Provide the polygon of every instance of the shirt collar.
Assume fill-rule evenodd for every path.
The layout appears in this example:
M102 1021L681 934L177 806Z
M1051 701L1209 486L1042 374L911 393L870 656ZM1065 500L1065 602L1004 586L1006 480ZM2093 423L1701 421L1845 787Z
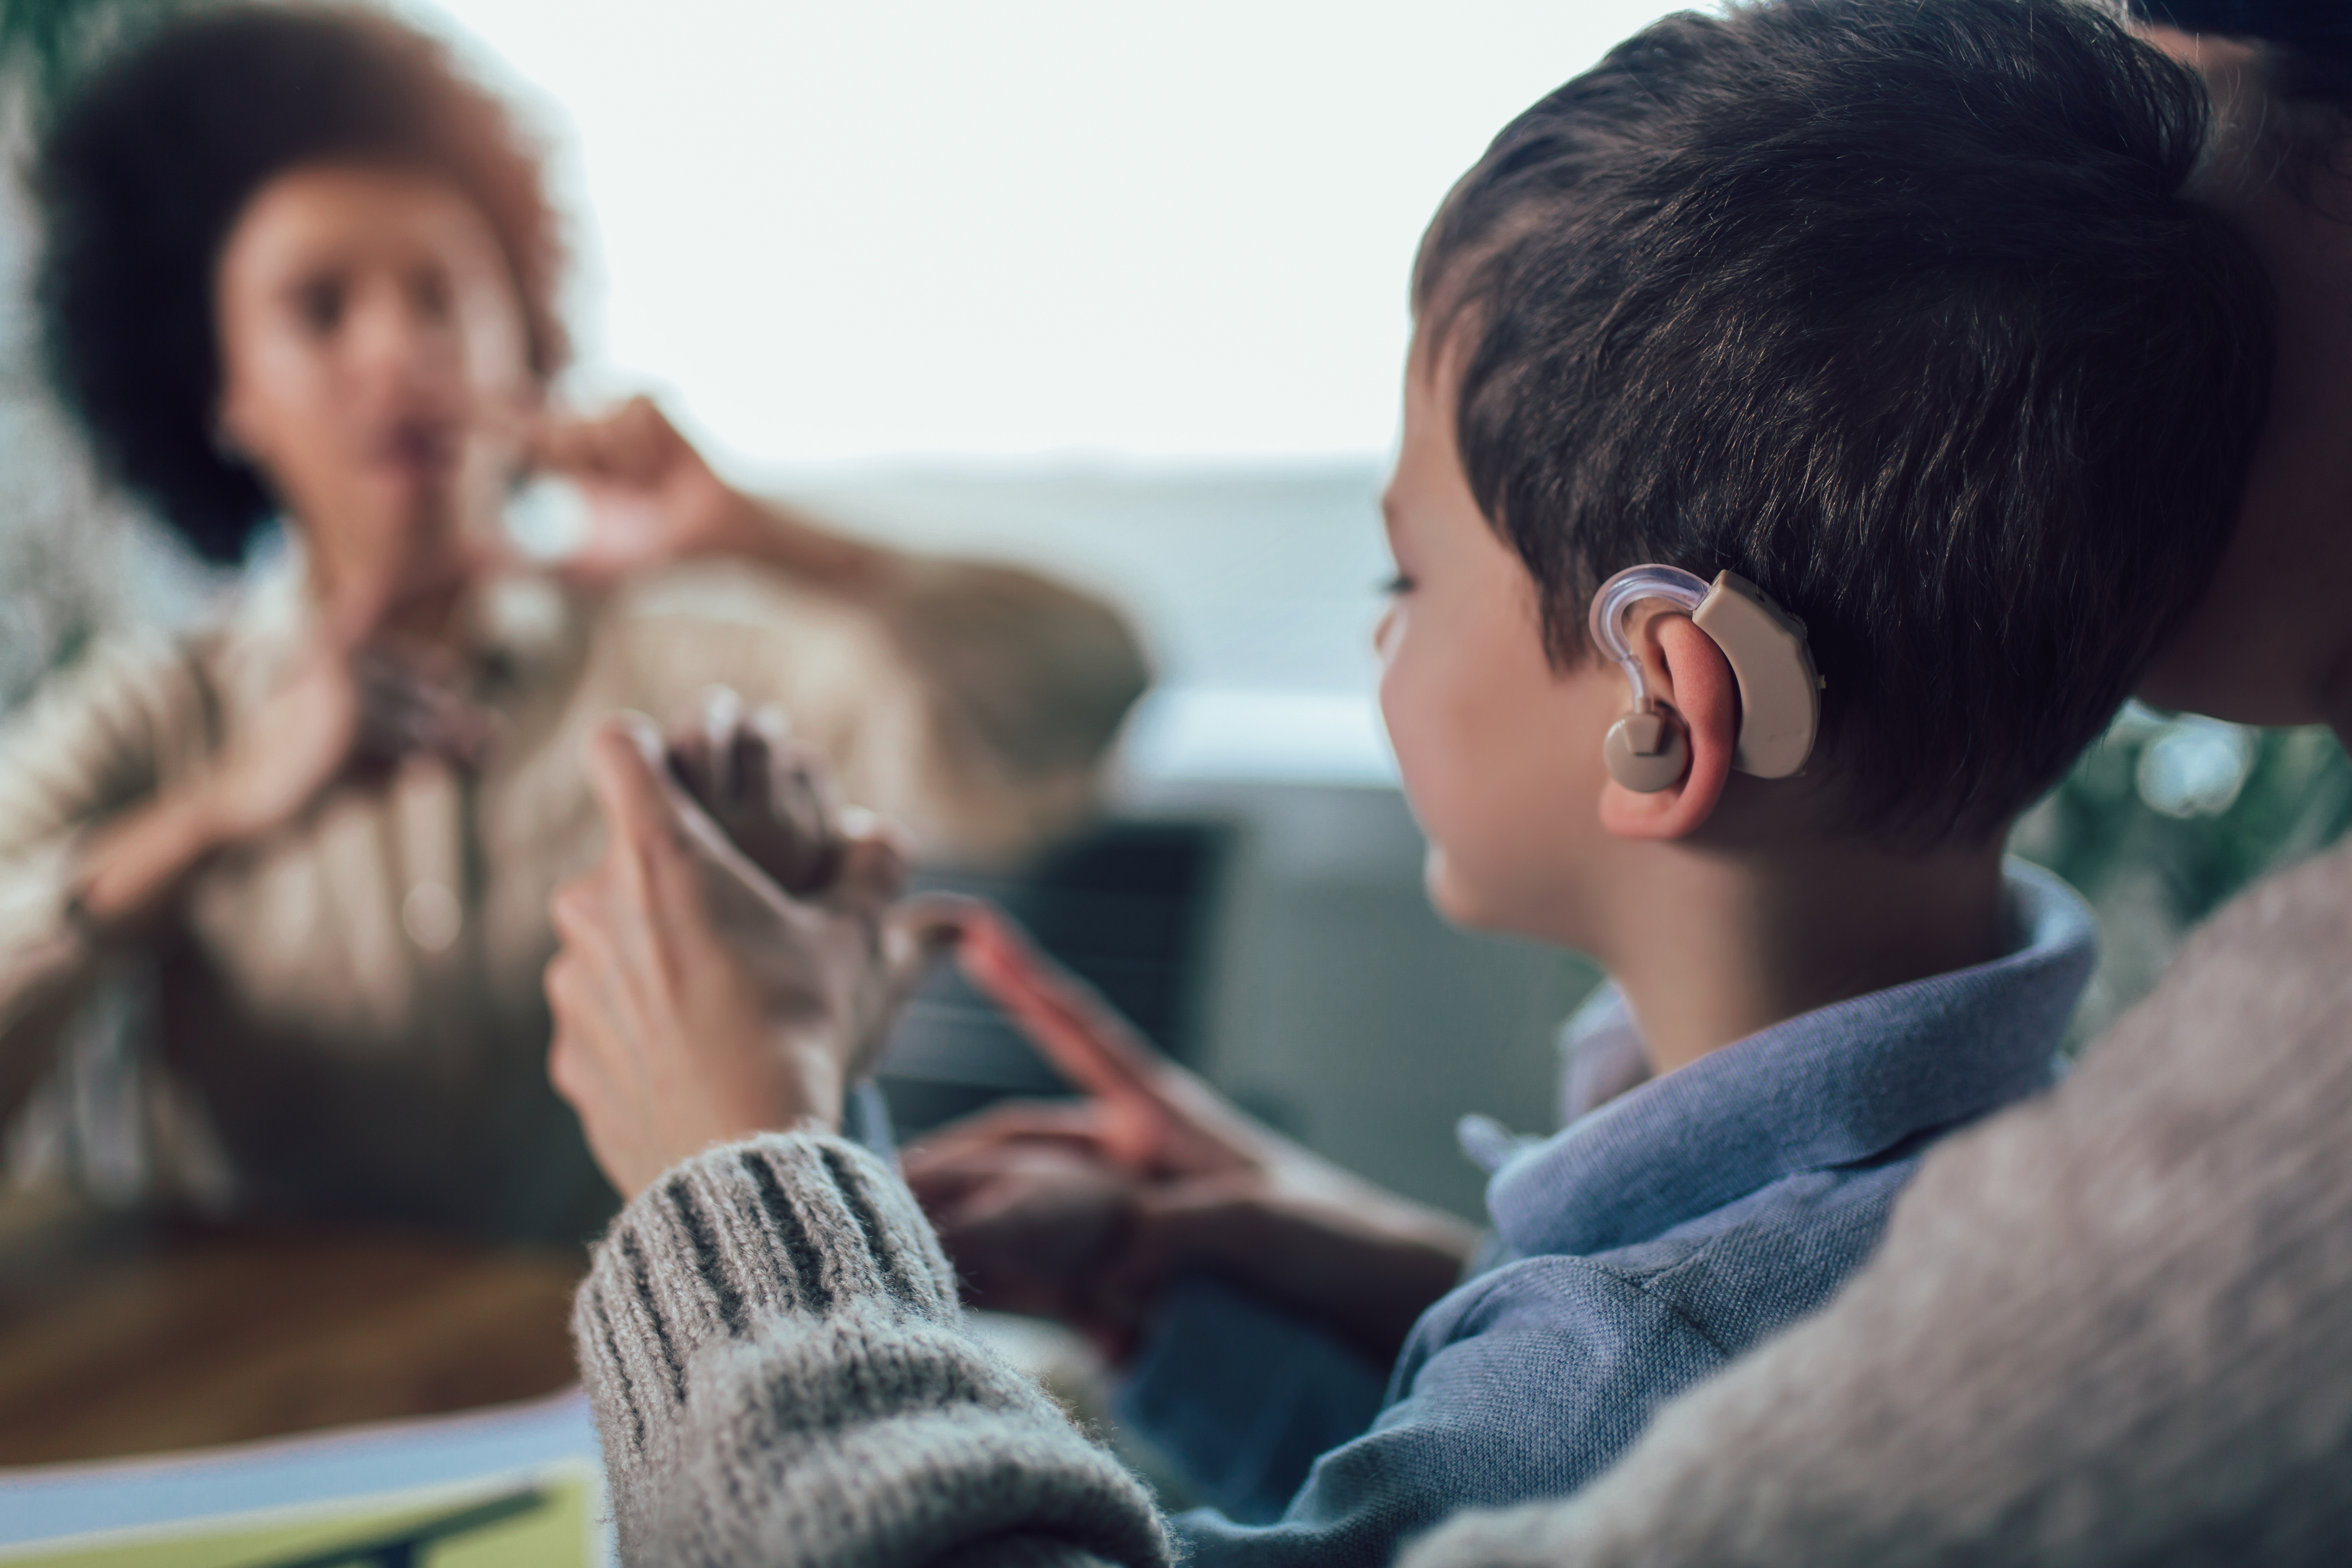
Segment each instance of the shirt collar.
M585 621L572 595L552 577L516 571L484 578L470 589L461 611L465 688L477 700L492 700L558 678L576 662L583 648ZM284 663L308 650L320 616L300 537L289 527L277 546L247 569L245 600L236 612L233 643L260 685L265 689L282 678Z
M1646 1240L1791 1174L1870 1160L1922 1134L1970 1120L2044 1086L2064 1028L2096 959L2095 927L2088 906L2056 877L2014 860L2003 871L2013 947L1998 959L1842 1001L1772 1026L1622 1095L1562 1131L1508 1157L1489 1184L1488 1207L1501 1240L1520 1255L1596 1252ZM1580 1030L1631 1025L1613 988L1580 1016Z

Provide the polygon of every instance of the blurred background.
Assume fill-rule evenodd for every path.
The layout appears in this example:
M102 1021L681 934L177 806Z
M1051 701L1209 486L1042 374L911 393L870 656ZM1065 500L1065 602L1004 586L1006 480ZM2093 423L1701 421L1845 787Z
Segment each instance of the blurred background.
M1027 562L1126 606L1150 643L1159 678L1123 737L1108 823L1011 875L929 874L1003 899L1167 1049L1276 1127L1396 1190L1476 1217L1485 1177L1455 1148L1456 1120L1477 1112L1526 1134L1556 1126L1559 1027L1600 977L1578 958L1444 927L1421 893L1422 852L1374 708L1370 630L1388 566L1375 510L1396 423L1410 264L1423 227L1452 182L1511 116L1664 8L1659 0L1465 0L1444 12L1380 0L1204 0L1179 9L1043 0L814 5L802 0L398 0L395 14L440 36L526 120L549 153L573 254L566 313L581 353L558 392L583 411L649 391L729 478L895 544ZM19 1219L0 1195L0 1465L152 1451L496 1403L556 1388L573 1376L564 1324L579 1249L470 1249L443 1238L226 1229L198 1234ZM106 632L194 622L235 590L100 482L39 375L26 278L41 242L20 178L42 111L105 47L190 0L0 0L0 716ZM2256 731L2132 708L2018 831L2014 848L2074 882L2099 909L2105 957L2071 1036L2078 1048L2147 990L2189 927L2255 876L2332 842L2352 821L2352 769L2326 734ZM1053 1075L973 997L944 975L918 999L885 1064L883 1086L902 1130L918 1131L1003 1094L1054 1092ZM141 1166L106 1079L131 1058L126 1010L47 1086L48 1149L1 1134L8 1169L75 1169L100 1211L135 1207ZM1073 1339L999 1320L1009 1350L1099 1416L1100 1373ZM565 1406L541 1436L548 1454L592 1453L584 1411ZM525 498L515 526L557 543L563 508Z
M394 8L454 42L476 72L520 106L552 155L576 263L569 315L583 351L564 392L583 407L650 390L728 475L894 541L1030 561L1111 593L1146 629L1161 678L1126 740L1113 840L1041 872L1032 918L1069 933L1113 997L1244 1103L1317 1147L1408 1193L1475 1213L1481 1179L1453 1149L1454 1119L1477 1110L1526 1132L1552 1126L1555 1030L1596 977L1575 960L1443 928L1420 896L1420 849L1372 709L1369 632L1385 562L1373 507L1394 428L1409 264L1421 229L1449 183L1512 114L1664 8L1652 0L1481 0L1445 10L1370 3L1200 4L1175 10L1033 0L992 5L455 0ZM2186 928L2256 873L2332 841L2352 814L2352 777L2327 737L2172 720L2135 707L2019 833L2017 849L2074 881L2100 907L2108 949L2078 1040L2144 991ZM38 382L22 282L37 239L15 176L40 106L97 47L171 0L4 0L7 187L0 195L0 702L10 703L109 626L196 616L217 587L98 484ZM1000 1092L1046 1086L1040 1070L945 991L929 998L893 1063L893 1099L917 1125Z

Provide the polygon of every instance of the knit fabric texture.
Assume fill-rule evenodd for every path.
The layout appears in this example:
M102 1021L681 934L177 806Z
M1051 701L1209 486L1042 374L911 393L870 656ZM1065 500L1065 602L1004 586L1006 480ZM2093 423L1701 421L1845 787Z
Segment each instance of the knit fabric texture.
M602 1437L622 1558L631 1563L892 1568L921 1563L963 1568L1155 1568L1171 1561L1167 1538L1149 1493L1032 1383L1001 1364L963 1331L953 1273L904 1186L869 1154L841 1139L796 1134L718 1148L676 1168L629 1205L602 1245L574 1307L573 1333Z
M2352 1558L2352 851L2342 851L2252 891L2200 934L2154 995L2117 1025L2057 1092L1943 1145L1897 1206L1880 1253L1829 1309L1664 1410L1619 1465L1571 1501L1464 1516L1407 1552L1403 1568L1695 1563L1746 1568L2001 1564L2337 1564Z

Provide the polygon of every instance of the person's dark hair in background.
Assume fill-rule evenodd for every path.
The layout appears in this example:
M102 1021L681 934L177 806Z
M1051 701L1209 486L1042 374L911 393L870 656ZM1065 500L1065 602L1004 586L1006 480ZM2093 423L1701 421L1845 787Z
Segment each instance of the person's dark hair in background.
M49 374L111 472L153 504L165 522L203 558L232 563L276 504L254 469L215 439L221 371L213 293L215 259L254 193L289 169L331 162L427 173L460 191L484 216L510 265L525 322L528 364L543 382L564 364L568 345L554 298L563 258L558 221L544 191L539 158L500 103L461 74L437 42L362 9L247 5L205 8L173 23L78 92L45 142L35 177L48 233L37 283Z
M1584 657L1583 612L1601 579L1643 560L1745 575L1804 620L1827 688L1822 746L1863 828L1893 827L1926 839L1988 831L2052 786L2112 713L2206 579L2262 421L2268 367L2258 265L2223 220L2177 200L2203 148L2208 106L2193 75L2112 28L2050 12L2037 33L2008 0L1941 0L1908 16L1801 3L1665 19L1522 115L1456 188L1425 239L1414 287L1425 337L1465 340L1457 438L1473 492L1541 584L1555 658ZM1981 38L2005 57L1953 78L1936 37Z
M2352 6L2344 0L2128 0L2126 9L2136 20L2194 34L2237 37L2256 44L2267 91L2290 103L2330 106L2341 113L2352 113ZM2308 138L2305 148L2315 152L2332 149L2339 138Z

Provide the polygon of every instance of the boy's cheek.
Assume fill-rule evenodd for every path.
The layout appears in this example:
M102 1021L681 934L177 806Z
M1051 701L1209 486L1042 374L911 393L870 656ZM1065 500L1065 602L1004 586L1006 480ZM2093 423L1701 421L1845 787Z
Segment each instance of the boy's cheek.
M1415 668L1398 656L1399 642L1389 622L1384 621L1382 646L1383 668L1377 693L1381 716L1407 800L1426 836L1435 836L1425 810L1439 791L1443 748L1429 731L1432 719Z
M1492 803L1479 800L1478 779L1463 736L1448 734L1443 706L1414 699L1433 694L1420 693L1393 668L1381 685L1381 706L1408 806L1427 843L1423 879L1426 894L1439 913L1454 925L1485 925L1484 901L1477 894L1475 869L1480 856L1482 831Z
M1423 872L1424 893L1433 908L1446 922L1458 927L1474 928L1483 925L1482 911L1470 888L1465 886L1454 866L1440 845L1433 841L1426 850Z

